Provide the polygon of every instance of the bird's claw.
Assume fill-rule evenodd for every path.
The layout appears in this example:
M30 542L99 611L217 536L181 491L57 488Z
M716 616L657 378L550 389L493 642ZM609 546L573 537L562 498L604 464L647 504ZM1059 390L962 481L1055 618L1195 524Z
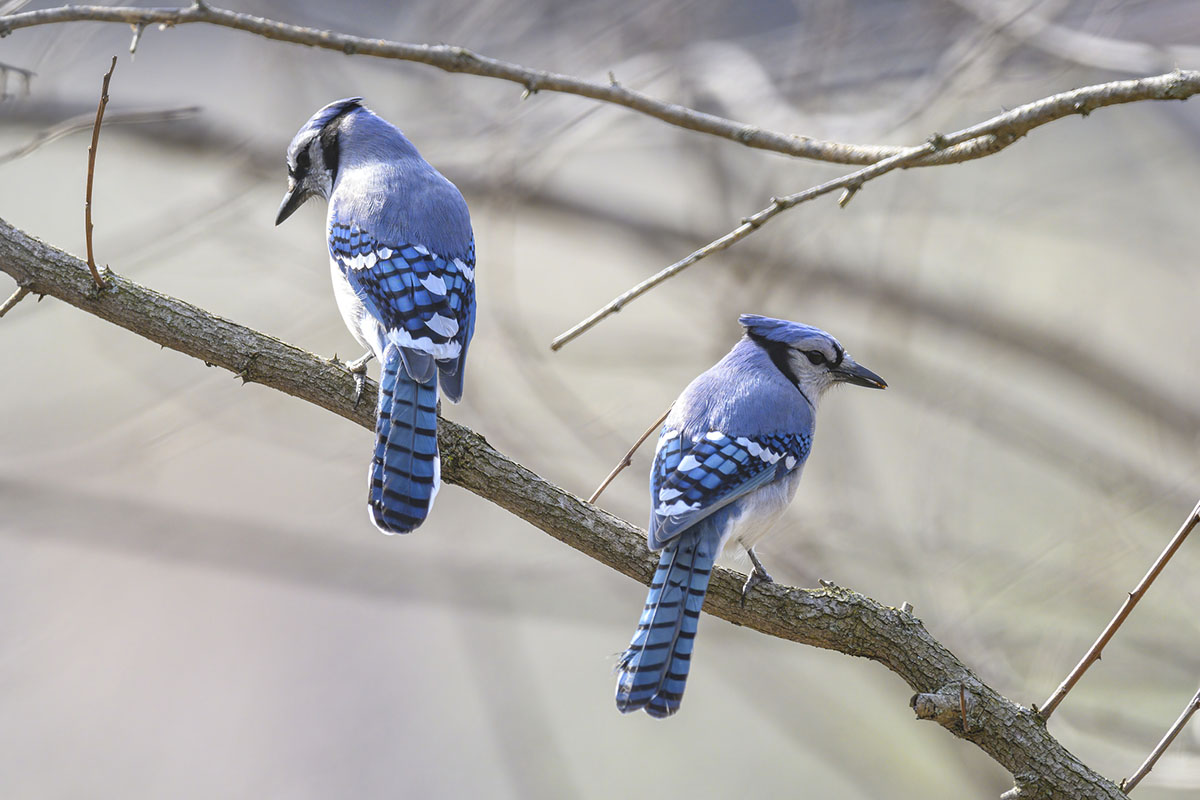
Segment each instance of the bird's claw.
M353 397L354 407L357 408L365 385L365 381L367 370L367 364L373 356L373 353L369 351L357 360L345 364L348 371L353 375L355 382L355 389Z
M774 583L773 578L768 574L755 553L750 548L747 552L752 564L752 568L742 588L741 595L741 605L744 606L747 597L750 591L757 585L767 583Z

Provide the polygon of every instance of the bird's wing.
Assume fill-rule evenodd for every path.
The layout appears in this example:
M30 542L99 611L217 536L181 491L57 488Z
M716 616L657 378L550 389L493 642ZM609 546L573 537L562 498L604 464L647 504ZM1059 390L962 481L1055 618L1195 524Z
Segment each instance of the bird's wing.
M777 433L755 436L731 436L719 431L711 431L695 441L688 441L677 431L665 430L660 437L651 477L652 509L649 528L650 548L657 550L684 531L740 497L792 471L805 461L812 438L806 435Z
M384 241L353 223L335 218L330 219L329 246L331 255L368 312L382 324L385 341L400 348L406 369L413 379L424 383L432 378L438 365L445 373L462 375L462 363L474 324L475 297L474 286L474 248L472 243L466 258L444 256L431 251L419 242Z

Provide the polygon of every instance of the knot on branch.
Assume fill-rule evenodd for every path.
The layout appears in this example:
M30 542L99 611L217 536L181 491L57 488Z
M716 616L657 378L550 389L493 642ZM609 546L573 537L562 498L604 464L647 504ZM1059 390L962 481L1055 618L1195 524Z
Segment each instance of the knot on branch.
M746 125L748 126L743 126L736 131L734 135L735 140L741 143L746 144L756 137L761 131L756 127Z
M909 702L918 719L930 719L953 731L967 733L970 729L970 717L976 706L976 698L960 681L944 686L935 692L915 694Z

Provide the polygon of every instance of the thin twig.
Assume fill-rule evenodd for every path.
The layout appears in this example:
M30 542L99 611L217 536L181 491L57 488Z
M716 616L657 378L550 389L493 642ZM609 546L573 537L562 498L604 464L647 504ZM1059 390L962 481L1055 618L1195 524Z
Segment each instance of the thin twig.
M0 154L0 165L26 156L40 148L68 135L93 128L95 115L90 113L75 116L36 133L29 142L13 150ZM105 124L111 126L121 124L137 124L174 121L187 119L200 113L200 108L196 106L159 111L113 113L108 115Z
M594 503L602 493L621 471L630 466L632 457L638 449L653 432L662 425L673 407L673 402L652 425L645 430L626 453L622 459L607 476L593 494L588 499L588 503Z
M0 319L27 296L32 292L27 286L20 286L0 307Z
M1151 770L1159 759L1186 725L1193 714L1200 709L1200 690L1198 690L1178 718L1144 762L1131 777L1121 782L1120 786L1125 793L1131 792L1137 785Z
M550 343L551 350L557 350L591 328L606 317L618 312L628 303L704 258L725 249L748 236L780 212L838 189L847 189L843 205L868 181L900 167L909 167L922 162L933 153L949 150L977 141L986 143L990 152L996 152L1012 144L1033 129L1056 119L1073 114L1087 115L1094 109L1114 103L1112 92L1120 94L1133 87L1122 84L1141 84L1149 81L1195 79L1195 86L1183 89L1187 96L1200 92L1200 71L1192 73L1175 72L1168 75L1134 81L1102 84L1055 95L1021 106L977 124L948 135L935 134L923 145L908 148L854 172L783 198L773 198L770 205L743 220L741 225L631 288L581 322L561 334Z
M92 234L93 230L92 215L92 203L95 161L100 129L104 111L109 99L108 90L110 81L117 62L117 56L114 55L109 69L103 78L101 94L95 118L91 142L88 149L88 165L85 202L85 232L87 263L97 288L102 289L106 287L100 275L94 260Z
M70 6L30 11L0 18L0 38L18 29L41 25L85 21L173 27L190 23L204 23L248 32L270 39L358 55L423 63L450 72L476 75L517 83L529 94L552 92L571 94L622 106L679 127L724 138L754 148L833 163L865 165L905 152L904 147L842 143L765 129L698 111L676 103L664 102L612 82L592 82L559 73L538 70L484 56L454 45L420 45L361 37L289 24L211 6L201 2L182 8L161 8ZM1080 100L1090 108L1149 99L1182 99L1200 92L1200 71L1179 71L1155 78L1121 82L1078 90L1088 95ZM986 156L1008 145L998 140L980 139L927 154L909 166L926 166L955 163Z
M957 5L986 23L996 25L998 30L1053 57L1090 67L1115 71L1136 73L1170 68L1178 64L1200 64L1200 48L1186 45L1161 45L1110 38L1068 28L1038 15L1034 8L1026 9L1018 16L1005 15L1003 7L981 0L951 0Z
M1125 601L1117 613L1081 660L1039 710L1039 714L1043 720L1048 719L1053 712L1090 666L1101 657L1101 652L1166 565L1185 540L1191 531L1200 521L1200 503L1198 503L1179 530L1132 592L1129 592Z

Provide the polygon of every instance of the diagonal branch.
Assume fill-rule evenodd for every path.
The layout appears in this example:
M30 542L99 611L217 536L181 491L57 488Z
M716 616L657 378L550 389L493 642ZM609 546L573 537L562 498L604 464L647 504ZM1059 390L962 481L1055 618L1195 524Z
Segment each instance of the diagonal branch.
M1022 798L1125 798L1117 786L1088 768L1054 739L1033 711L1011 702L984 683L906 611L887 607L862 595L832 585L813 591L770 584L742 601L743 576L726 569L716 569L704 607L709 613L773 636L877 661L902 678L917 694L912 703L920 718L934 719L953 734L976 744L1015 776ZM344 367L113 274L106 289L97 291L83 262L0 221L0 269L34 292L50 295L162 345L330 410L370 430L375 426L370 401L354 406L354 378ZM654 561L644 548L644 532L569 493L502 455L479 435L458 424L441 419L438 432L444 478L508 510L570 546L645 584L652 578ZM369 382L367 393L377 392L377 385Z
M1200 92L1200 71L1188 73L1177 71L1158 77L1096 85L1051 96L1016 108L975 125L947 135L936 134L923 145L905 149L859 170L783 198L773 198L770 205L742 221L739 226L636 285L553 340L550 347L557 350L630 302L706 257L723 250L748 236L781 212L839 189L846 190L839 204L845 205L864 183L898 168L926 165L932 155L954 151L958 148L979 144L991 153L1004 149L1037 127L1073 114L1087 116L1093 109L1121 102L1131 102L1134 96L1144 99L1185 99Z
M539 70L484 56L458 46L413 44L361 37L295 25L198 3L180 8L69 6L24 12L0 17L0 38L26 27L84 21L170 27L192 23L203 23L243 31L269 39L346 53L421 63L447 71L504 80L523 86L528 95L543 91L570 94L622 106L679 127L724 138L754 148L833 163L866 165L900 154L908 147L843 143L764 129L660 100L622 86L613 79L606 83L593 82L559 73ZM1183 99L1200 91L1200 72L1177 72L1155 78L1116 82L1077 90L1078 114L1106 105L1153 99ZM1009 143L989 136L927 154L909 166L926 166L955 163L982 157L1001 150Z
M1197 691L1176 720L1151 753L1135 773L1128 779L1122 781L1120 785L1123 791L1127 794L1132 791L1149 772L1169 747L1191 718L1200 708L1200 691Z
M1200 522L1200 501L1196 506L1135 588L1127 596L1119 610L1086 653L1038 712L1043 720L1047 720L1061 702L1092 664L1101 659L1102 651L1191 532Z

